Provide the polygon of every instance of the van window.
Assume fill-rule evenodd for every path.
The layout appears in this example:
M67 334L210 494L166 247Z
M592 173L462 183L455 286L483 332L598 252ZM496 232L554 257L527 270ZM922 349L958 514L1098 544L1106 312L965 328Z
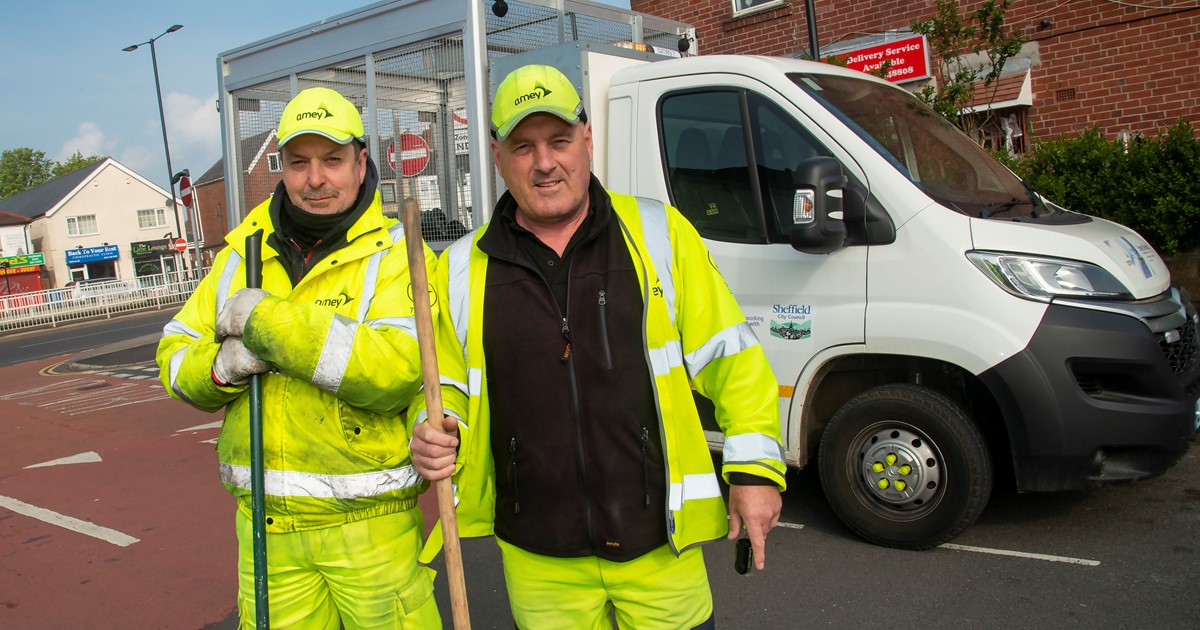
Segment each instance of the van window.
M792 223L792 202L795 187L794 174L797 164L810 157L828 154L799 123L775 104L758 94L741 90L730 89L712 91L675 93L664 98L660 110L660 128L671 201L693 224L702 236L709 239L745 243L786 242ZM743 121L749 119L749 134Z
M665 160L672 203L686 216L705 238L737 242L758 242L763 240L758 214L751 190L747 155L744 142L738 142L744 135L739 94L734 91L715 91L686 93L669 96L662 102L660 127L666 155Z
M750 118L756 127L755 155L763 193L763 198L774 240L786 242L793 223L793 203L796 184L794 177L797 168L801 162L812 157L829 155L799 123L795 118L786 114L780 107L757 94L752 93L749 98Z
M933 199L946 206L972 217L1009 219L1050 213L1019 179L999 163L980 146L927 106L905 91L889 84L847 76L794 74L789 76L799 87L832 113L900 172Z

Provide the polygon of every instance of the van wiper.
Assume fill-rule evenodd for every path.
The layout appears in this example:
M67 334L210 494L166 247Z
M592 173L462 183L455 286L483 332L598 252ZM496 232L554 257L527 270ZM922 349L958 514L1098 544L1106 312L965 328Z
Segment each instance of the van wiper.
M1001 212L1017 205L1025 203L1029 203L1029 199L1019 199L1015 197L1007 201L990 205L984 208L980 212L980 218L985 219L996 213Z
M1031 208L1031 216L1035 219L1039 218L1038 207L1040 205L1046 209L1048 214L1051 211L1046 207L1044 202L1030 184L1023 179L1020 179L1021 183L1029 197Z

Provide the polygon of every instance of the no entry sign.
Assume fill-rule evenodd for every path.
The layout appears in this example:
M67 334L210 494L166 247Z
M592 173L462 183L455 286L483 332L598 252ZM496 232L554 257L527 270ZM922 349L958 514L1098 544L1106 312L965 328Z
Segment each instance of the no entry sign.
M406 133L400 135L399 141L400 145L399 159L392 157L393 151L389 151L390 161L395 169L398 161L398 170L403 176L410 177L418 175L427 167L429 160L429 149L427 143L420 135Z
M187 241L182 238L177 238L173 241L172 245L175 250L179 252L185 252L188 247Z
M188 208L192 208L193 200L192 185L189 177L185 175L179 181L180 195L183 205Z

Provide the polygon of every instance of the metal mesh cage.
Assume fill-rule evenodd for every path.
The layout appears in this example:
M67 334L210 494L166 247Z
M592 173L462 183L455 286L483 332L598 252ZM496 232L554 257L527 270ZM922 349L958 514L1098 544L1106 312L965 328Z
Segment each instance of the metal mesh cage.
M420 205L425 239L435 242L447 242L473 228L481 215L473 205L494 201L503 186L495 176L481 179L494 184L489 191L472 191L472 168L491 168L487 146L471 147L469 111L474 86L468 85L470 55L464 39L471 36L472 2L481 2L486 39L485 61L571 41L605 44L641 42L673 50L688 26L597 4L572 0L511 0L507 14L500 18L491 11L492 0L401 0L374 4L299 30L232 53L228 80L237 83L238 60L244 60L263 81L229 90L229 102L235 111L226 120L226 148L234 163L226 165L226 175L237 180L229 201L237 211L230 213L233 223L271 195L280 179L280 162L273 133L285 105L294 93L316 85L337 90L360 109L372 157L380 172L380 194L385 214L396 216L406 198ZM274 55L277 71L264 71L257 55ZM340 35L338 29L352 24L357 29L352 40ZM487 67L476 69L475 76L487 86Z

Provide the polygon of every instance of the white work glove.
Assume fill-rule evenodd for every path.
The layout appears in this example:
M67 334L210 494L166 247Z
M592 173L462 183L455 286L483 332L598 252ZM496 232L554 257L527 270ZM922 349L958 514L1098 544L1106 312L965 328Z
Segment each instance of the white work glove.
M225 337L212 365L212 379L216 384L227 387L244 385L248 382L251 375L264 373L270 371L272 367L270 363L264 361L245 346L240 337Z
M252 311L268 293L261 289L245 288L236 292L226 303L217 317L215 332L218 339L222 339L226 337L239 337L243 336L245 325Z

